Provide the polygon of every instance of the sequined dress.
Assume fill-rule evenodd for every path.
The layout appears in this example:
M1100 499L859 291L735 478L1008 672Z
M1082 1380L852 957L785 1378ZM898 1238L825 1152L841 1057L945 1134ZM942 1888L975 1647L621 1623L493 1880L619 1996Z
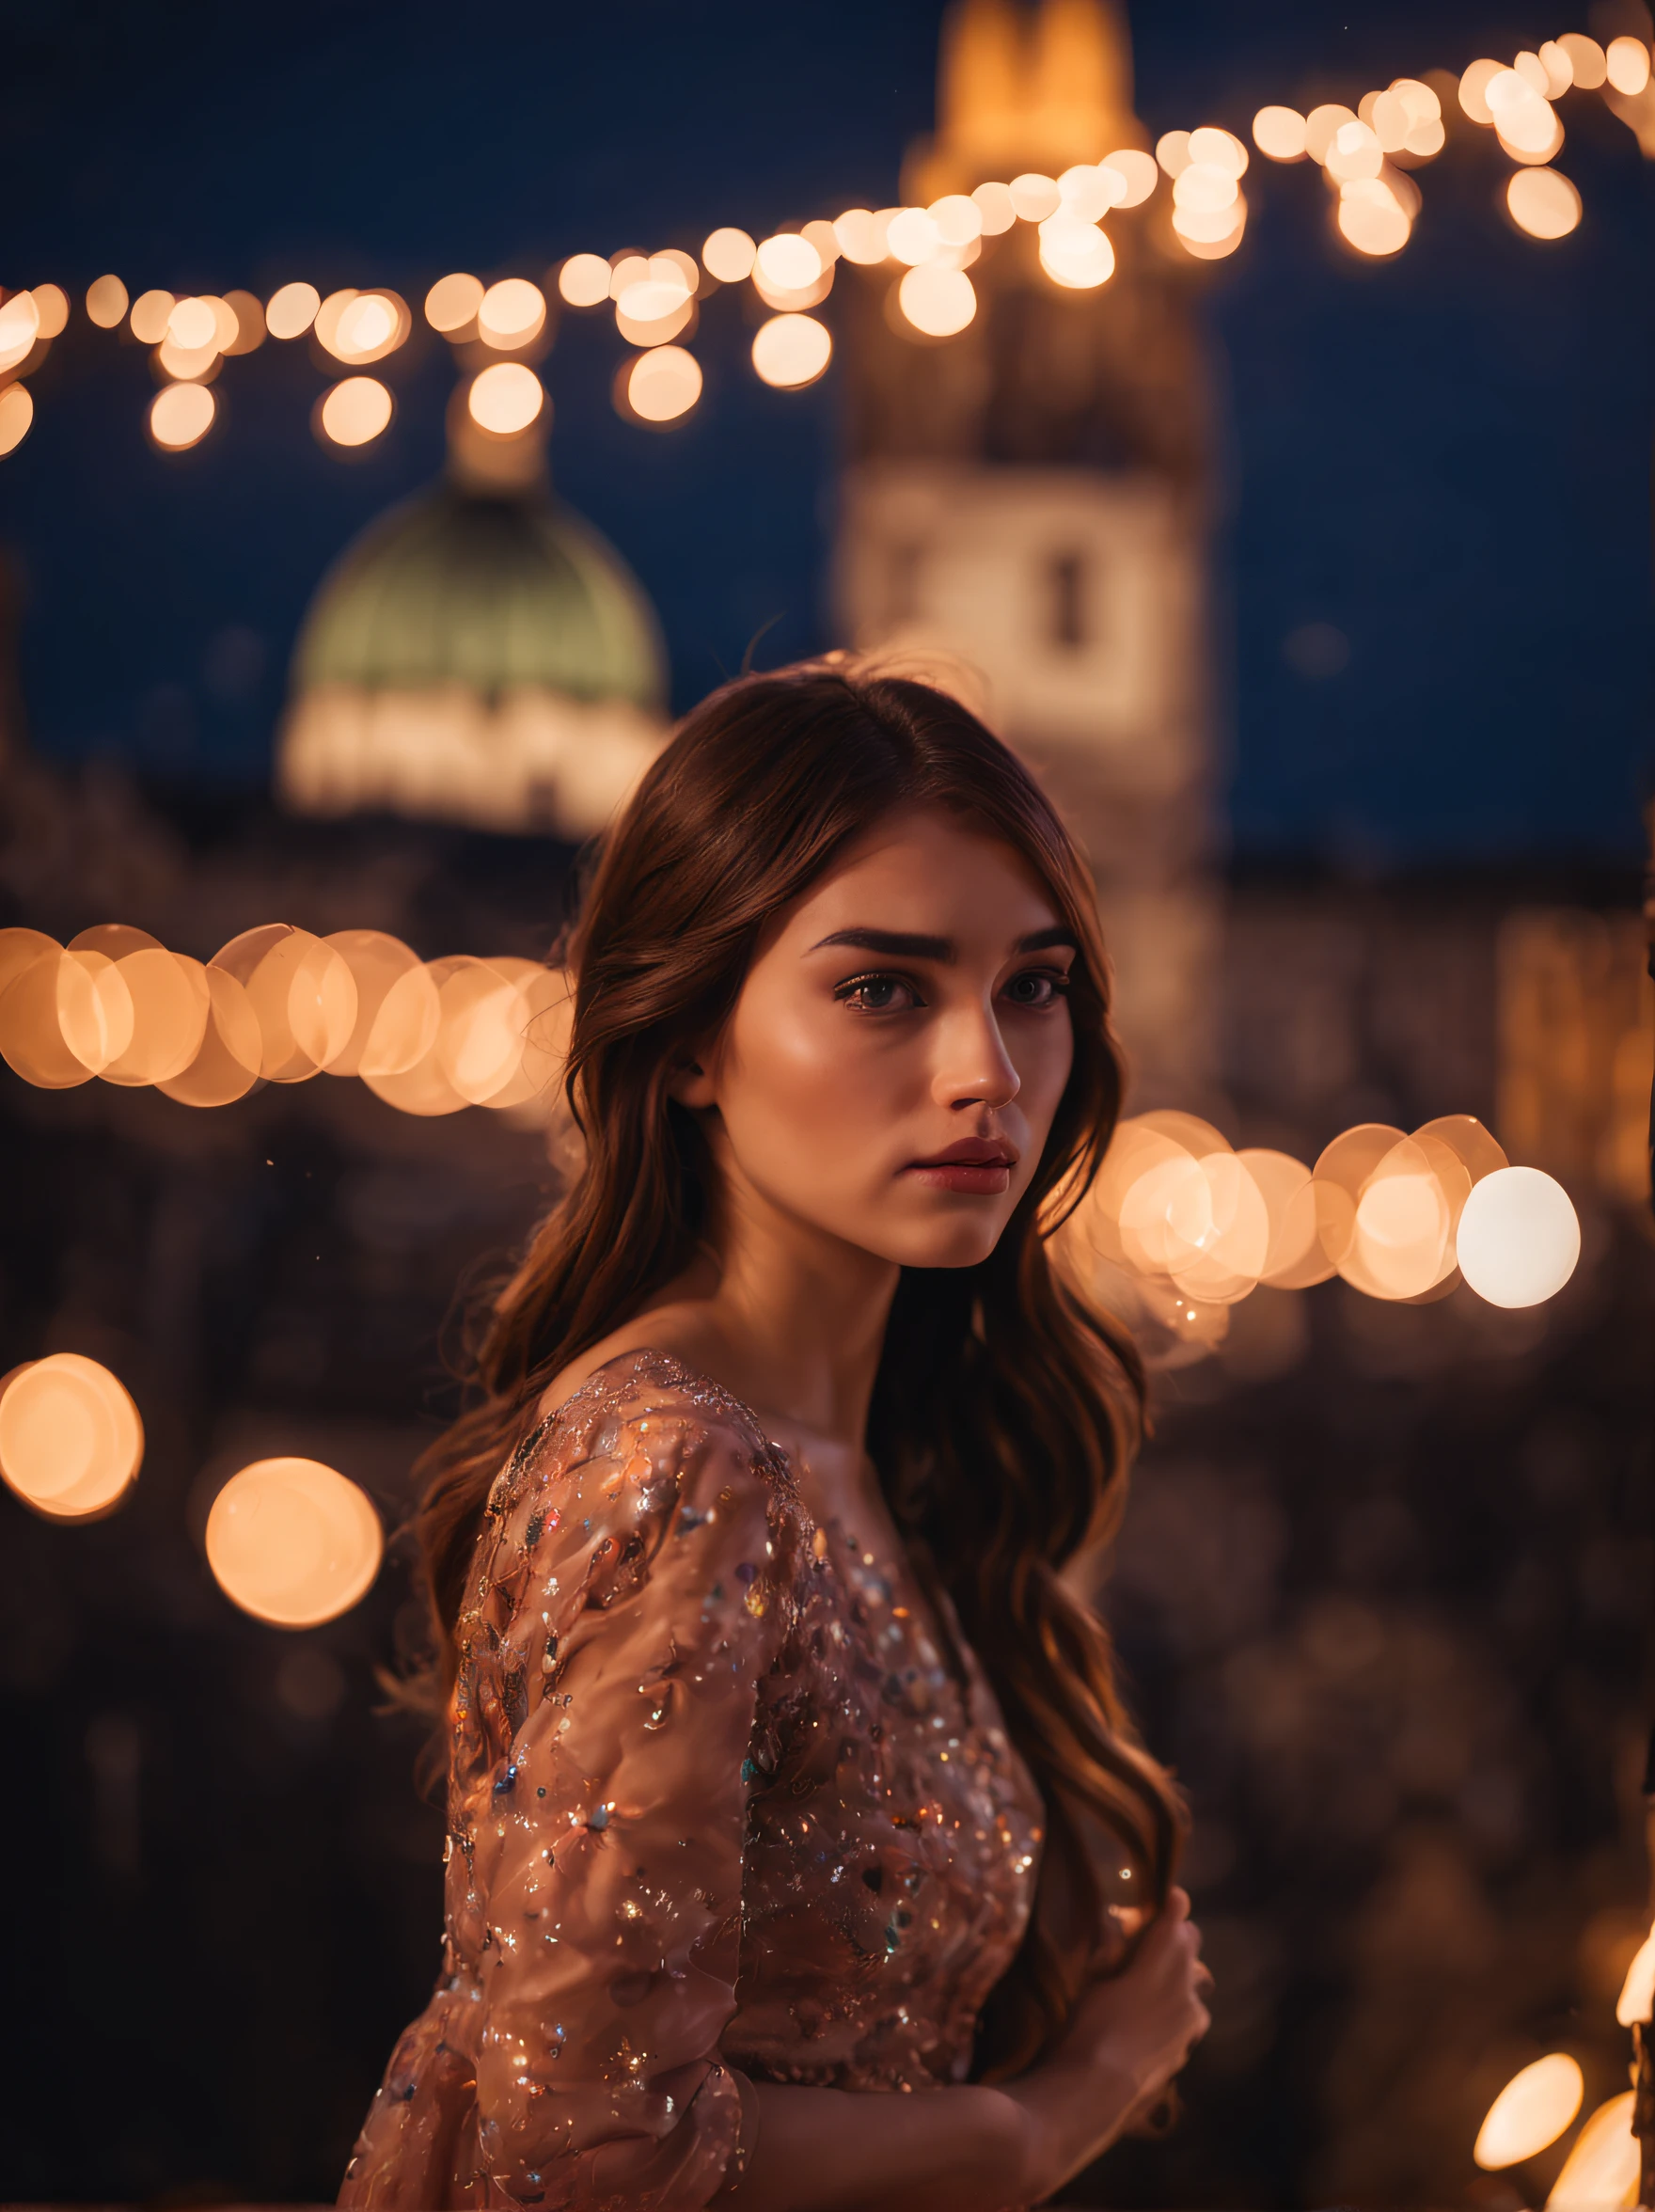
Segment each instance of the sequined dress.
M753 2079L909 2094L965 2078L979 2007L1017 1950L1032 1902L1043 1808L944 1597L926 1593L909 1561L875 1561L843 1525L811 1521L784 1456L740 1402L664 1353L636 1351L608 1364L531 1436L495 1483L474 1560L453 1699L444 1959L432 2001L400 2039L359 2140L339 2201L348 2206L530 2205L591 2212L683 2212L707 2204L735 2174L743 2122L737 2070Z

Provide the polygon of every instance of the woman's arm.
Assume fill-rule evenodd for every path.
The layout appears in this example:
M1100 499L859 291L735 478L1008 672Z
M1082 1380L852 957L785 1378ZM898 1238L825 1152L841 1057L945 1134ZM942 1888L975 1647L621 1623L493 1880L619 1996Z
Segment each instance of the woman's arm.
M1019 2079L1002 2086L969 2085L912 2096L755 2084L758 2133L740 2183L717 2200L732 2212L992 2212L1040 2202L1102 2153L1134 2115L1162 2091L1209 2024L1204 1999L1211 1985L1184 1891L1174 1889L1165 1913L1150 1924L1125 1972L1092 1984L1053 2055Z

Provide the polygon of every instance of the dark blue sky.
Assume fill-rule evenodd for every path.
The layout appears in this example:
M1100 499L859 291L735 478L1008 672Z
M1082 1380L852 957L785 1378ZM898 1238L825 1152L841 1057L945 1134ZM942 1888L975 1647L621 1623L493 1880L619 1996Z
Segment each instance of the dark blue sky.
M1562 161L1586 198L1583 230L1550 249L1514 236L1493 205L1505 165L1484 133L1421 173L1426 213L1399 262L1359 265L1329 241L1322 186L1307 168L1253 174L1249 237L1206 299L1225 422L1219 655L1233 833L1243 853L1333 852L1365 861L1636 851L1638 800L1651 782L1649 484L1655 384L1651 170L1596 99L1570 96ZM285 7L10 0L0 127L10 284L53 278L76 291L107 267L137 289L391 282L415 300L445 267L535 273L570 249L697 242L721 220L752 227L893 198L903 146L930 122L939 6L901 0L686 8L296 0ZM322 568L366 518L439 466L447 350L428 334L387 365L400 410L388 436L352 463L318 450L307 425L321 377L302 347L266 346L220 380L225 421L198 451L164 459L142 434L150 377L143 353L76 322L36 380L37 427L0 468L0 531L26 576L25 682L36 743L60 758L110 749L171 780L261 782L293 629ZM638 568L666 622L680 704L738 663L750 633L773 618L764 660L828 641L822 603L836 450L835 379L793 397L756 386L731 298L711 302L699 340L709 388L696 418L670 436L629 428L608 407L615 333L569 317L548 359L557 482ZM1219 119L1240 131L1261 101L1355 97L1395 74L1510 53L1568 26L1526 3L1344 8L1296 0L1135 7L1140 110L1155 129ZM1349 640L1342 670L1307 675L1283 643L1319 624Z

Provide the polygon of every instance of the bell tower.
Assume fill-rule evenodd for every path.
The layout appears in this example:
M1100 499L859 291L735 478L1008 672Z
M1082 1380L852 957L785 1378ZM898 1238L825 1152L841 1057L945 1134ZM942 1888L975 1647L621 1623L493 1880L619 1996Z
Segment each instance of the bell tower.
M1174 239L1160 194L1144 206L1108 214L1115 273L1095 290L1064 290L1043 271L1032 225L985 239L969 271L980 304L965 331L939 342L917 333L897 309L891 266L843 271L847 419L835 578L840 630L857 648L963 662L983 680L987 719L1041 773L1091 854L1120 981L1118 1021L1134 1068L1133 1105L1196 1102L1211 1083L1218 902L1211 876L1214 751L1208 689L1209 406L1191 293L1200 272ZM1149 140L1133 113L1129 40L1113 0L960 0L944 29L935 137L909 150L904 197L918 205L1030 171L1049 176Z

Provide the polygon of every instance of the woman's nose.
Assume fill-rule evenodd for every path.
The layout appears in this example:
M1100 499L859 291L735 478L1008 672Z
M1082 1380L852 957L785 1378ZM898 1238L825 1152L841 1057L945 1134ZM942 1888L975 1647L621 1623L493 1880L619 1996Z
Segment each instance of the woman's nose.
M1009 1103L1019 1094L1020 1079L991 1010L981 1006L969 1010L962 1009L940 1025L941 1050L933 1096L954 1111L980 1105L997 1109Z

